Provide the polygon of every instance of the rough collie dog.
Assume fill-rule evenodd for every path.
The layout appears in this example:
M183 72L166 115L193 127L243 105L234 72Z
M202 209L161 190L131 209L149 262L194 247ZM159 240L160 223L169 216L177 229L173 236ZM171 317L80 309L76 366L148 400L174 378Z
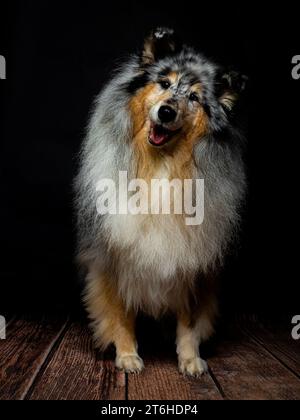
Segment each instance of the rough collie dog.
M135 319L139 310L156 318L168 312L175 314L177 321L177 349L180 373L197 376L207 371L207 363L200 358L199 345L213 333L217 307L214 277L221 264L229 244L236 235L241 203L244 197L245 179L242 157L242 138L234 122L234 108L244 84L244 78L235 72L223 72L221 68L189 47L177 44L172 30L159 28L145 40L142 53L134 56L119 69L97 98L86 139L82 148L80 169L76 181L76 205L78 217L79 259L87 271L84 298L97 345L102 349L113 343L116 349L116 366L128 372L140 372L144 365L138 354L135 333ZM185 214L127 214L99 214L96 203L99 195L96 186L100 179L112 179L118 187L119 171L127 171L128 179L141 179L150 185L152 179L204 180L204 219L200 225L187 225L184 220Z

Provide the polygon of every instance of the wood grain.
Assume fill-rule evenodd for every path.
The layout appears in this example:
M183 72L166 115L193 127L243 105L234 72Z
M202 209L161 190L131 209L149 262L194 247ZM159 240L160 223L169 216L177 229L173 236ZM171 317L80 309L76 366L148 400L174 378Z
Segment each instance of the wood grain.
M85 324L73 323L68 330L52 358L43 372L40 373L28 398L32 400L98 400L125 399L126 383L125 374L116 370L112 359L104 359L99 352L95 351L90 332Z
M299 360L299 341L292 340L289 325L282 329L277 324L272 326L256 323L243 323L242 327L231 325L229 331L225 332L224 337L217 335L218 341L213 343L208 354L202 353L207 357L211 373L199 379L185 378L178 371L173 341L164 343L162 337L158 337L156 329L152 334L146 327L147 333L140 342L141 354L144 358L145 370L141 375L126 375L115 369L112 354L107 352L105 356L94 350L91 334L85 322L67 322L66 318L55 319L47 317L33 319L24 317L11 320L7 329L7 340L0 340L0 399L63 400L112 400L116 399L175 400L203 400L228 399L241 400L254 399L279 400L300 399Z
M65 318L59 320L43 318L36 320L37 319L17 319L9 324L7 330L7 339L0 341L0 400L15 400L24 398L40 368L46 359L61 334L66 323Z
M255 339L272 354L281 361L292 371L300 378L300 340L293 340L291 333L292 325L289 323L275 327L270 325L266 326L260 323L260 324L251 325L243 328L249 335Z
M144 359L145 365L145 370L139 375L128 375L128 400L134 400L216 400L223 399L209 374L205 375L199 379L184 377L178 371L176 359L163 356L159 358L153 358L147 357Z
M219 343L216 354L208 361L213 374L220 385L227 399L240 400L300 400L300 381L283 365L266 351L263 347L240 331L238 335L229 337L223 341Z

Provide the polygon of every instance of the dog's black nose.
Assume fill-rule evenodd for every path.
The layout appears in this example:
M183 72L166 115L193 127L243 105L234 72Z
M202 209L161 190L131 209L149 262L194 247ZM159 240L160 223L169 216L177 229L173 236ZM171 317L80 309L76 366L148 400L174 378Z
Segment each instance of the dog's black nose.
M175 120L176 116L177 115L175 110L169 106L161 106L158 112L158 116L159 118L162 123L168 123Z

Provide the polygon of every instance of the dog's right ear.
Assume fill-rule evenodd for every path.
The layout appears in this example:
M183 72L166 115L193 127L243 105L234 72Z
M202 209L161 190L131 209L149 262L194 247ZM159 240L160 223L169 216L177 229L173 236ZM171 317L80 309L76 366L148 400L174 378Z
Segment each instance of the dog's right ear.
M145 39L144 46L141 59L143 65L150 65L162 58L168 55L174 54L178 47L178 42L175 36L173 29L165 28L157 28Z

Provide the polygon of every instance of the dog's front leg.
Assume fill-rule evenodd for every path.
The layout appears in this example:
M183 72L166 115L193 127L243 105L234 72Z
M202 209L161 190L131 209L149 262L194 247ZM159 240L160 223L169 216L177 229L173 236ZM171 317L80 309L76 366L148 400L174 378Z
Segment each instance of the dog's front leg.
M85 298L86 307L92 322L92 326L96 343L101 349L105 349L109 344L114 343L116 350L116 365L118 368L132 373L139 372L143 369L143 362L137 352L137 344L135 336L135 314L131 311L126 311L123 303L118 294L113 280L108 274L104 275L100 275L96 274L91 271L87 278L87 282Z
M207 364L202 358L201 360L199 349L200 343L210 337L213 332L213 328L212 319L210 315L206 313L199 314L199 316L192 320L190 316L186 313L178 313L177 334L177 341L176 339L179 369L182 374L192 376L198 377L207 372L208 368Z

